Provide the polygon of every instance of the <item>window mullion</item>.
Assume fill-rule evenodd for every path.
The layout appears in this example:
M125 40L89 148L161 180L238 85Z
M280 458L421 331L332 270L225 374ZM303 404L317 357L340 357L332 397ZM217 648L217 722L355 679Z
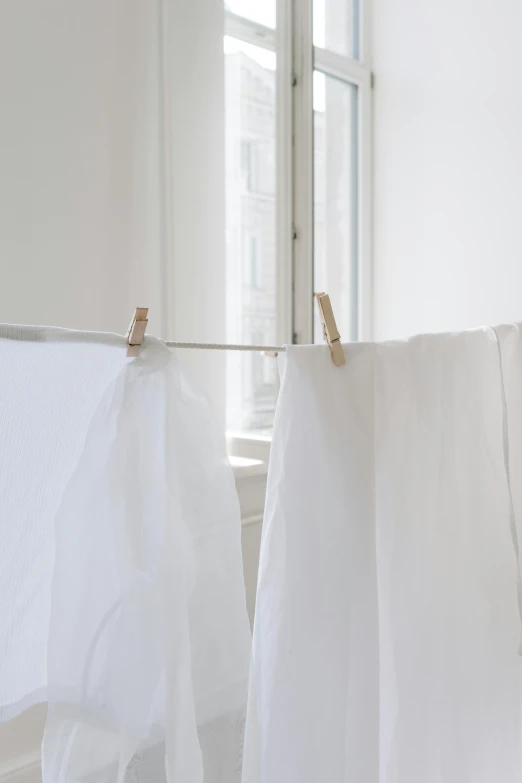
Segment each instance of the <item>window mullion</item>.
M256 46L262 47L271 51L276 51L276 31L257 22L242 17L229 11L225 11L225 35L238 39Z
M371 19L372 5L370 0L358 0L358 10L359 38L360 42L359 47L359 60L366 68L371 69L372 65L371 36Z
M370 71L358 61L318 47L314 47L313 58L314 68L323 73L330 76L359 85L369 84L371 77Z
M373 262L372 225L372 117L373 95L371 80L359 87L359 112L358 116L359 126L358 130L359 142L358 178L359 185L358 244L358 331L359 339L366 340L372 339L373 333Z
M276 224L277 282L277 319L278 343L292 343L293 327L292 317L293 307L292 300L293 234L292 230L293 212L293 179L292 136L293 132L292 87L293 62L292 56L292 0L277 0L276 49L277 64L276 73L276 201L277 205Z
M294 343L311 343L313 339L313 148L313 0L292 0L293 16L292 24L293 34L293 153L292 157L293 173L293 330Z

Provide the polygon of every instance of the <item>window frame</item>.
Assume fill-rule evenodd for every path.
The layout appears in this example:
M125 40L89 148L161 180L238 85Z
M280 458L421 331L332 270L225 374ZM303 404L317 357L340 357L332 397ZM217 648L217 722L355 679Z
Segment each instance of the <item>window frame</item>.
M262 47L276 54L276 164L277 342L303 344L313 342L314 309L313 270L314 246L314 199L313 70L356 86L358 91L357 134L357 265L356 269L357 339L372 339L372 100L373 76L371 71L370 30L370 0L354 0L357 4L356 22L358 26L357 59L315 46L313 42L313 0L277 0L276 29L267 27L225 9L225 35ZM252 448L261 457L266 447L265 439L230 432L235 454L238 450L252 456Z
M355 85L358 90L358 178L357 327L357 339L372 339L371 293L372 277L371 219L372 147L372 98L373 78L370 66L370 0L358 0L357 18L359 43L357 59L315 46L313 42L313 0L278 0L275 30L225 9L225 34L276 53L276 216L278 343L309 343L313 341L314 302L313 297L313 70Z
M358 205L357 260L356 272L357 330L356 339L371 339L372 333L371 293L372 277L371 219L372 149L372 122L371 118L373 78L370 66L369 27L369 0L358 0L359 6L357 16L359 43L357 60L313 45L313 0L293 0L293 103L294 135L293 158L294 180L293 216L294 228L293 255L293 343L313 343L314 308L313 293L314 220L313 207L314 192L313 173L313 71L356 85L358 92L357 138L358 142L357 201ZM290 4L290 0L280 0L280 5Z

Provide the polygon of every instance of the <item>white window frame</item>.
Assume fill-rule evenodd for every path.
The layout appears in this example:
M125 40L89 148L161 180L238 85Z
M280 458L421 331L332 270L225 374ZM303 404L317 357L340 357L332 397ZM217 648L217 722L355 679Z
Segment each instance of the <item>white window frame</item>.
M358 88L358 177L357 200L358 238L356 278L357 282L357 339L372 339L371 290L372 251L371 196L372 172L372 92L373 80L370 64L369 35L369 0L359 0L359 59L353 59L313 45L313 0L293 0L293 117L294 121L293 170L293 217L294 229L292 278L294 287L293 308L293 343L313 343L313 319L314 313L313 290L313 228L314 224L313 205L313 70L354 85ZM286 0L281 0L280 5L287 5Z
M276 195L277 305L278 343L311 343L313 339L314 305L313 296L313 165L313 70L355 85L358 90L358 165L357 214L358 218L357 287L357 339L372 339L372 193L372 86L370 39L370 0L358 0L358 60L313 45L313 0L277 0L276 30L225 10L225 34L277 53L276 81ZM263 457L269 445L266 440L230 433L232 453Z

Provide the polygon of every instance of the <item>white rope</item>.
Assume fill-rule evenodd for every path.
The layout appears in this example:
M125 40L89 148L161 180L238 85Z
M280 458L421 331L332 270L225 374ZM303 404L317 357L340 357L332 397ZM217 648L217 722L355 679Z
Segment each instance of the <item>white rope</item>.
M188 342L168 341L164 344L170 348L185 348L194 349L217 350L243 351L264 352L277 354L286 350L285 346L253 345L227 344L195 343Z
M44 340L46 335L53 340L70 339L99 342L109 339L119 341L125 338L118 334L101 332L86 332L60 327L34 326L0 324L0 338L21 340L25 339L36 340L40 334ZM286 351L286 346L256 345L226 344L200 343L175 341L163 341L168 348L182 348L212 350L222 350L260 352L265 352L269 354L276 354Z

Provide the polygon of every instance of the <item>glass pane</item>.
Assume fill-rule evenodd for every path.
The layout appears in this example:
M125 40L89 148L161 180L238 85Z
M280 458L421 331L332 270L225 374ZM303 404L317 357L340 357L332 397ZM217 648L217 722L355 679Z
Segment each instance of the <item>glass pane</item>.
M274 345L276 333L276 201L275 54L264 49L227 37L225 41L226 111L226 172L227 322L227 340L232 343ZM272 426L278 387L277 360L258 353L227 352L227 429L264 431Z
M353 340L357 338L357 109L357 86L314 72L314 293L326 291L330 296L339 331L343 340ZM323 339L320 321L314 308L314 340L319 343Z
M359 58L358 31L358 0L313 0L313 42L315 46L324 48L345 56Z
M276 24L276 0L225 0L225 8L230 11L236 14L264 25L268 27L275 28Z

